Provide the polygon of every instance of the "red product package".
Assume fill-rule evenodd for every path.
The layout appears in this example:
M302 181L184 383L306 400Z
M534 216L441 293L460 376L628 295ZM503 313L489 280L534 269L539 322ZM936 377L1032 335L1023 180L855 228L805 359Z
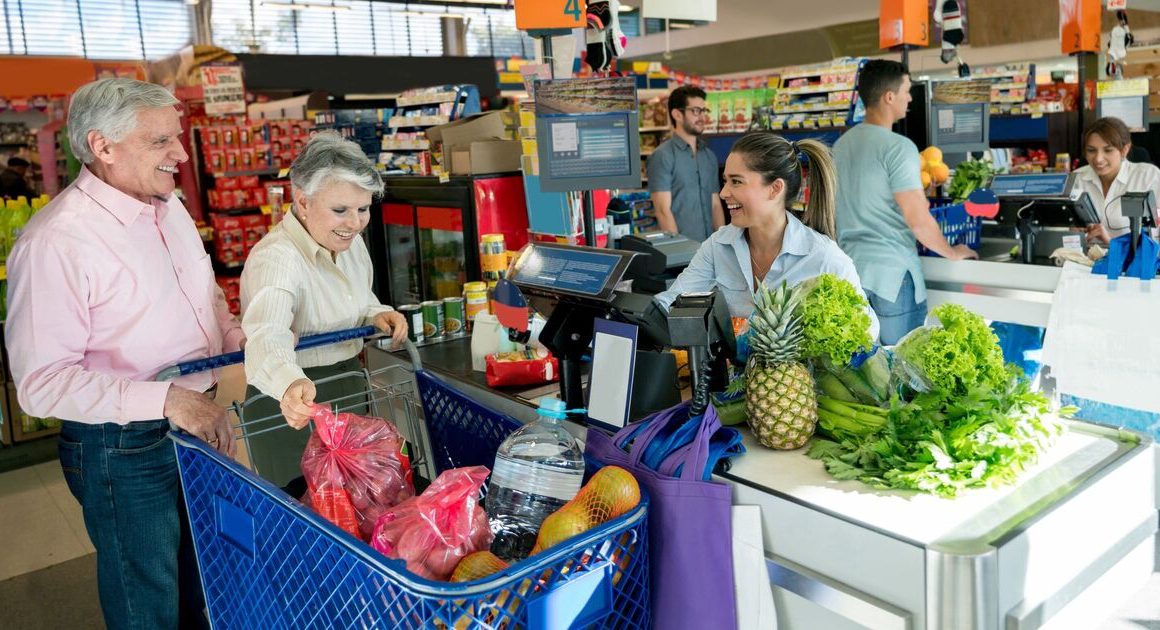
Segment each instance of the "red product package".
M493 539L488 519L478 501L479 493L489 474L487 467L478 466L443 471L421 495L410 499L383 513L378 519L371 541L372 547L389 557L404 560L409 571L427 579L448 580L462 557L478 551L488 549Z
M308 489L309 502L315 510L349 533L363 540L369 540L379 514L414 496L410 459L403 451L404 441L393 423L386 420L347 413L335 413L326 405L315 405L313 415L314 431L307 444L301 462ZM353 523L349 520L344 500L348 501L354 516Z
M533 385L559 381L559 372L557 359L550 355L542 356L533 349L522 352L511 352L486 356L486 377L490 387Z

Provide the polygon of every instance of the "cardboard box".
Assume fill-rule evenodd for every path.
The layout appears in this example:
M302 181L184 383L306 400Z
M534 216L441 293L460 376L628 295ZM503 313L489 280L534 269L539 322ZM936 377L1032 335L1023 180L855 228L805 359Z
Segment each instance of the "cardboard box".
M466 146L455 146L451 152L451 173L457 175L488 174L520 171L521 167L522 148L520 141L510 140L484 140L473 142Z
M508 131L504 113L496 111L482 113L431 128L427 130L427 134L432 143L444 145L446 154L446 148L465 148L473 142L509 138Z

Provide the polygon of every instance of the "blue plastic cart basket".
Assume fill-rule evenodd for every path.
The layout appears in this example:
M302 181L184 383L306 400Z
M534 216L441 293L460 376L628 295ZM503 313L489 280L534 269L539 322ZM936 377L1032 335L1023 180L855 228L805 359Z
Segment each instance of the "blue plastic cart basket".
M405 570L404 562L389 559L336 527L271 484L198 439L174 433L178 464L210 619L215 629L336 628L593 628L642 629L651 628L648 556L647 495L632 512L496 574L473 582L454 584L423 579ZM416 367L415 372L435 467L440 471L455 467L492 464L501 439L521 424L467 398L437 377Z

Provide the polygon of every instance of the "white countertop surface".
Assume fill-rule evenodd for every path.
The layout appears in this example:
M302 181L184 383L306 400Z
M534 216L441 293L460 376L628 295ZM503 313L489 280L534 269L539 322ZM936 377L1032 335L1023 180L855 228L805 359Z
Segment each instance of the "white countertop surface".
M991 542L1054 503L1079 480L1099 470L1108 458L1131 449L1133 445L1116 439L1108 432L1089 432L1081 422L1063 435L1034 468L1027 470L1017 485L966 491L954 499L946 499L925 493L879 490L857 481L838 481L826 472L821 461L810 459L805 454L808 447L794 451L774 451L761 446L746 429L742 429L747 453L733 461L732 469L723 476L725 480L754 486L781 494L808 506L925 546L956 547L974 547Z

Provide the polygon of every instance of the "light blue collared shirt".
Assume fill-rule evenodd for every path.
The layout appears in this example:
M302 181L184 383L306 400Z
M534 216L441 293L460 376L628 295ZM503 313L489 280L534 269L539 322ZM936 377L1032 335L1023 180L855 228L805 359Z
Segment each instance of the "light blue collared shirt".
M689 265L676 279L670 289L653 298L667 310L679 294L710 291L715 287L726 300L732 317L749 318L753 311L755 298L754 282L749 249L744 230L733 225L726 225L715 232L701 245ZM850 282L864 296L861 283L852 261L832 240L806 226L793 213L787 213L788 220L783 239L782 249L763 280L765 286L776 288L784 281L793 286L822 274L831 273ZM871 319L871 336L877 341L879 327L878 321L872 310L866 307Z

